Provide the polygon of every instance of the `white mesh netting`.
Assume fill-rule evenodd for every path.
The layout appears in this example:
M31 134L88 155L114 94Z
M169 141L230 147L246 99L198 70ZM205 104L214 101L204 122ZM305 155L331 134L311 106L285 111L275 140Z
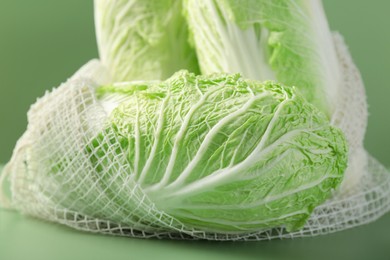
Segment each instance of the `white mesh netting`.
M92 61L83 67L67 82L38 100L31 108L28 114L29 123L27 131L17 143L11 160L6 166L1 176L3 194L0 198L2 204L27 214L85 231L125 236L188 239L233 240L265 240L277 238L287 238L319 235L349 228L376 220L390 209L390 173L366 153L363 147L363 142L367 121L367 107L364 88L358 71L355 67L341 37L336 34L334 38L340 62L344 71L344 88L340 90L340 106L336 108L331 122L345 132L350 148L349 165L342 185L332 198L315 209L302 230L288 233L283 227L269 229L247 234L221 234L204 232L184 225L174 218L160 211L144 193L141 187L128 175L120 174L127 171L127 166L118 155L123 152L115 136L103 136L111 146L90 143L91 138L99 132L107 115L95 97L94 87L108 82L106 71L98 61ZM103 151L107 154L104 164L107 176L96 175L96 165L92 164L89 155ZM86 153L86 147L92 149Z

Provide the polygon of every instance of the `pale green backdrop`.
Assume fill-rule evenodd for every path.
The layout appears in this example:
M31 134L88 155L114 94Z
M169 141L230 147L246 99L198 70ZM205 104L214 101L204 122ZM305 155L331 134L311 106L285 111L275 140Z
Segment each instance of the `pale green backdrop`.
M163 241L115 238L81 233L56 225L49 224L10 212L0 211L0 259L135 259L299 259L314 259L318 255L320 259L334 258L355 259L390 259L390 214L375 223L343 232L317 238L253 243L222 243ZM26 113L29 107L44 91L60 84L89 59L97 57L93 20L93 5L91 1L69 0L65 1L25 0L0 0L0 163L4 163L9 159L16 141L26 128ZM382 0L369 1L365 0L325 0L325 8L332 28L341 32L345 37L354 59L362 74L366 87L370 113L368 130L365 143L368 151L386 166L390 167L390 105L389 101L390 93L390 15L390 1Z

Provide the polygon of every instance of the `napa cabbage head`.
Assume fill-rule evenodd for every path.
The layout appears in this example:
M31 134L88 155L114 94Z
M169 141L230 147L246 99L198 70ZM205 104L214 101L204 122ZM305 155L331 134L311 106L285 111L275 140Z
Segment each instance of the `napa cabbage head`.
M249 0L245 1L233 0L203 1L186 0L184 9L190 29L192 42L196 50L202 74L207 74L219 72L240 73L245 77L260 80L276 80L288 86L296 86L306 99L314 104L330 117L339 101L339 91L343 82L331 32L320 0Z
M195 73L199 72L197 60L195 52L188 42L188 29L182 11L182 1L168 0L150 0L146 1L138 0L94 0L96 35L100 60L111 74L112 82L119 81L142 80L155 80L166 79L180 69L186 69Z
M219 74L207 76L197 76L186 71L180 71L164 82L125 82L97 87L96 92L102 105L109 115L101 132L90 143L87 150L89 160L95 168L104 188L122 208L129 204L126 193L121 191L119 182L131 176L157 208L187 226L209 232L233 233L254 231L273 227L284 226L289 230L301 228L315 207L326 200L342 179L347 159L347 146L342 132L329 124L328 118L293 89L271 81L261 82L245 79L239 74ZM106 171L114 160L128 166L127 172ZM114 145L118 152L113 153L106 150Z

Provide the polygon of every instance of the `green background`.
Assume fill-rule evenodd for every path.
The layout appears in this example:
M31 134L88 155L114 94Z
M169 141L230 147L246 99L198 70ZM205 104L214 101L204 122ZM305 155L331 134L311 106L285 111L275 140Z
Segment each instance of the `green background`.
M313 258L328 259L332 257L348 259L390 259L390 213L372 224L329 235L307 239L303 239L247 243L226 243L146 240L111 237L82 233L57 225L50 224L14 213L0 210L0 259L149 259L153 258L160 259L288 259ZM93 1L68 0L64 1L35 0L31 1L8 1L0 0L0 164L9 160L16 141L25 129L27 124L26 113L30 105L47 90L58 85L72 75L78 68L89 60L98 56L95 40L93 18ZM349 1L327 0L324 4L331 28L343 34L366 85L370 115L365 144L367 150L387 167L390 166L390 128L389 111L390 82L386 79L390 76L390 19L388 14L390 10L390 1L382 0L371 1L361 0Z

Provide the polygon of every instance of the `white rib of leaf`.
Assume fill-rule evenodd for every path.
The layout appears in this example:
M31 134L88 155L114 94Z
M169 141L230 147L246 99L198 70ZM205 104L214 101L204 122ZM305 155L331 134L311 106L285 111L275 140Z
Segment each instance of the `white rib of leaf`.
M152 163L155 158L155 156L159 142L163 138L160 138L162 132L163 132L165 108L167 103L169 99L169 95L167 95L165 99L163 101L160 108L157 126L157 128L154 134L154 140L151 151L145 164L139 177L138 181L141 185L147 175L149 170Z

